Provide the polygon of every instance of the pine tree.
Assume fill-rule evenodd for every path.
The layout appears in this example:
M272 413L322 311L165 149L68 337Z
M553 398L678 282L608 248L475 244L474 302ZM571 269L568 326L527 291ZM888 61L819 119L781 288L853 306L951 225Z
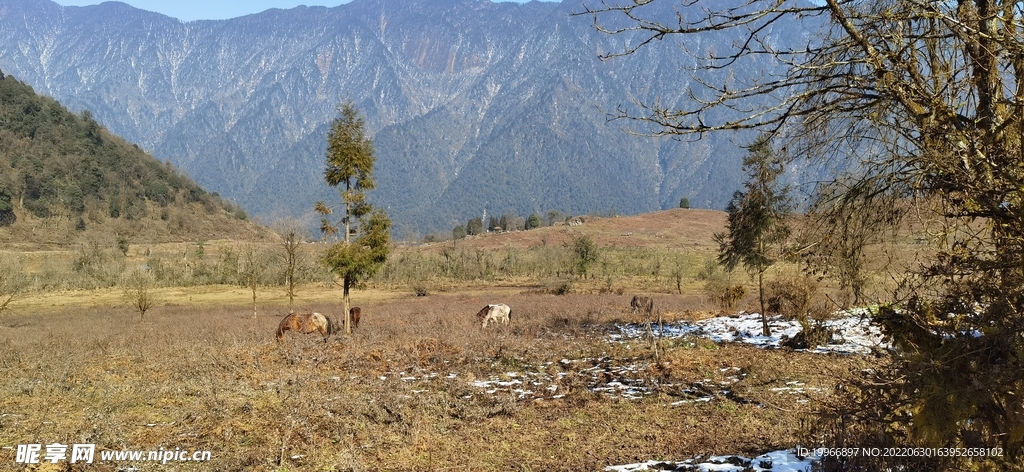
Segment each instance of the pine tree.
M717 233L714 239L720 244L719 261L731 270L740 265L757 278L763 335L770 336L764 297L764 273L775 263L783 244L790 232L785 220L790 210L788 188L779 186L778 180L784 169L782 161L773 151L769 141L760 137L748 148L749 154L744 158L743 167L748 176L744 190L735 192L728 206L728 233Z
M480 218L470 218L467 222L465 229L467 235L477 235L483 233L483 226Z
M460 239L465 238L466 234L466 232L465 228L461 225L457 225L452 231L453 239Z
M539 227L543 225L541 217L535 213L530 215L526 222L526 229L533 229Z
M366 192L373 189L375 185L372 175L375 160L372 141L365 136L364 121L352 103L348 102L339 106L339 116L333 120L328 137L325 178L330 187L340 187L340 197L343 204L343 214L337 225L328 218L335 212L322 201L316 204L316 211L321 214L321 230L325 237L336 237L343 225L344 238L330 247L323 260L333 273L342 279L345 321L345 333L351 333L350 305L350 292L351 288L377 272L386 260L390 250L390 234L391 222L383 210L374 208L366 199ZM358 236L352 241L353 234Z
M593 263L597 262L598 256L598 249L593 239L586 235L583 235L573 239L570 247L573 253L574 264L577 273L585 279L589 268Z

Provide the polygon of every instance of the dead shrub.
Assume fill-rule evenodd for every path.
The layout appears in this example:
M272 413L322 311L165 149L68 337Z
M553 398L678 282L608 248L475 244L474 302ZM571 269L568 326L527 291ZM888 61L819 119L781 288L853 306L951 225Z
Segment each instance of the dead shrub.
M565 279L557 279L546 282L544 286L544 292L553 295L564 295L571 293L573 284L571 280Z
M765 292L766 307L768 312L778 314L790 319L805 317L811 314L812 306L818 291L818 283L810 277L792 276L786 276L766 283Z
M120 285L122 288L124 301L131 307L140 314L140 319L144 317L145 313L154 305L155 301L153 291L155 280L148 267L135 267L124 272L120 279Z
M734 285L725 288L720 298L722 305L728 309L733 309L738 302L746 295L746 290L744 286L740 285Z
M746 290L744 286L740 285L731 285L724 281L718 280L708 281L705 287L705 292L724 310L733 310L739 302L746 294Z
M2 253L0 256L0 314L2 314L12 300L23 292L28 286L28 278L25 274L24 267L24 263L21 257L7 253Z
M424 297L429 295L430 291L429 287L423 282L413 284L412 288L415 295L419 297Z
M713 300L724 310L732 310L743 299L746 294L746 290L744 286L739 284L733 284L730 277L731 273L719 271L718 266L712 258L705 262L705 267L698 276L699 279L705 280L704 291L707 296Z
M783 344L796 349L805 349L828 343L834 332L823 324L828 316L827 304L819 297L819 284L817 280L805 275L789 275L769 282L766 287L766 307L769 312L778 314L790 319L796 318L803 330Z
M410 360L414 360L416 365L423 368L442 363L446 360L456 358L463 353L461 349L447 342L434 338L425 338L414 341L411 345L405 346L402 353Z

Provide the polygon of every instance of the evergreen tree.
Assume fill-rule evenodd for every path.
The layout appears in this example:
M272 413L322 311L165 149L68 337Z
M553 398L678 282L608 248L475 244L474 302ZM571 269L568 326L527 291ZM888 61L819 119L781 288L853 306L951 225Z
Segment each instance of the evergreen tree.
M571 247L573 253L574 265L578 274L586 278L590 265L597 261L598 255L597 246L589 236L584 235L573 239Z
M376 273L386 260L390 250L390 220L383 210L373 208L366 200L366 192L373 189L375 185L372 175L375 158L371 140L365 136L364 121L352 103L348 102L339 106L339 116L334 119L328 137L325 178L330 187L340 187L340 197L343 204L343 213L337 225L330 220L333 210L321 201L316 204L316 210L321 216L321 231L326 237L336 236L343 225L344 237L329 248L323 260L333 273L342 278L345 333L351 333L350 288ZM354 234L358 235L354 243L350 237Z
M731 270L740 265L757 278L763 335L771 336L766 314L763 278L765 271L775 263L781 247L790 232L785 220L790 210L788 188L779 186L778 180L784 169L782 161L772 150L769 140L761 137L748 147L749 154L744 158L743 167L748 176L744 190L735 192L728 206L728 233L717 233L714 239L720 244L719 261Z
M483 226L480 218L471 218L467 221L466 228L466 233L469 235L477 235L483 233Z
M555 210L549 210L546 214L548 225L552 226L565 220L565 215L561 211Z
M14 212L14 206L12 200L12 194L4 184L0 182L0 226L9 226L15 223L17 218Z
M534 213L530 215L526 222L526 229L533 229L542 226L542 221L540 216Z

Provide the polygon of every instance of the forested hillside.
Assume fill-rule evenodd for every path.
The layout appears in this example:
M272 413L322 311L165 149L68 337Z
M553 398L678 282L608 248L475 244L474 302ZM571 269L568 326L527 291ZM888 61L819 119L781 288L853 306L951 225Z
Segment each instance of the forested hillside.
M154 240L193 239L206 237L236 235L253 229L244 211L215 194L207 192L169 163L158 161L137 147L112 134L96 122L88 111L75 115L55 100L37 95L31 87L0 71L0 239L66 242L77 234L103 232Z

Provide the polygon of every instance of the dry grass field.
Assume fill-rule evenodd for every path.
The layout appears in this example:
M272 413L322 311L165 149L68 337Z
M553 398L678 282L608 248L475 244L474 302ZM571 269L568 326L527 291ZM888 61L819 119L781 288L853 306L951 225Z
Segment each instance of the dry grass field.
M256 316L245 308L172 306L153 309L144 320L123 308L66 309L56 313L10 315L0 322L0 444L91 443L108 450L210 450L213 460L205 463L105 463L77 470L277 470L601 470L604 466L659 458L681 459L700 454L756 454L805 442L806 416L841 374L864 363L864 359L716 344L696 339L666 344L659 359L646 342L611 343L606 335L613 324L631 321L628 295L560 295L526 294L427 296L364 304L363 322L353 336L334 335L325 344L318 335L289 335L275 343L273 333L282 311ZM513 306L513 324L483 330L472 316L482 305L499 300ZM696 298L664 295L656 300L669 319L705 317ZM695 384L729 384L731 393L708 402L676 403L687 398L682 390ZM634 385L640 393L636 399L604 388L617 382ZM805 383L807 394L780 394L778 389L794 381ZM313 304L301 308L337 314L337 304ZM12 465L14 451L6 448L0 461Z
M542 227L527 231L471 236L461 242L471 247L483 249L518 248L546 245L560 245L569 241L575 236L584 235L591 236L600 247L638 247L652 249L673 249L718 250L713 241L713 233L725 231L727 213L715 210L699 209L671 209L638 215L603 218L585 217L585 223L577 226L559 225Z
M701 210L672 210L633 217L595 219L581 226L560 226L397 248L386 274L352 295L363 310L362 324L352 335L336 334L325 343L318 335L288 335L279 343L273 337L278 322L288 311L284 288L272 285L259 287L258 315L254 317L250 290L236 285L159 285L153 288L157 304L142 317L126 306L116 285L89 290L33 290L17 298L0 318L0 467L11 470L19 444L95 444L98 451L211 451L210 462L99 461L93 465L42 464L30 470L161 471L600 470L609 465L723 454L748 455L813 443L814 412L848 373L867 367L869 357L818 354L717 343L701 339L611 341L618 324L641 322L628 311L633 293L651 294L664 320L695 320L721 313L696 276L715 249L710 236L724 227L725 213ZM112 259L120 268L155 261L204 261L213 272L241 250L233 241L133 243L126 259ZM575 279L565 295L552 295L551 281L568 280L559 265L567 242L582 234L594 239L603 256L589 277ZM295 311L318 311L339 319L339 290L328 283L310 282L300 286ZM81 258L81 249L48 246L18 248L28 270L47 270L55 261ZM482 328L473 315L487 303L506 303L513 308L511 325ZM465 264L448 277L435 273L447 260ZM738 308L752 308L752 295Z

